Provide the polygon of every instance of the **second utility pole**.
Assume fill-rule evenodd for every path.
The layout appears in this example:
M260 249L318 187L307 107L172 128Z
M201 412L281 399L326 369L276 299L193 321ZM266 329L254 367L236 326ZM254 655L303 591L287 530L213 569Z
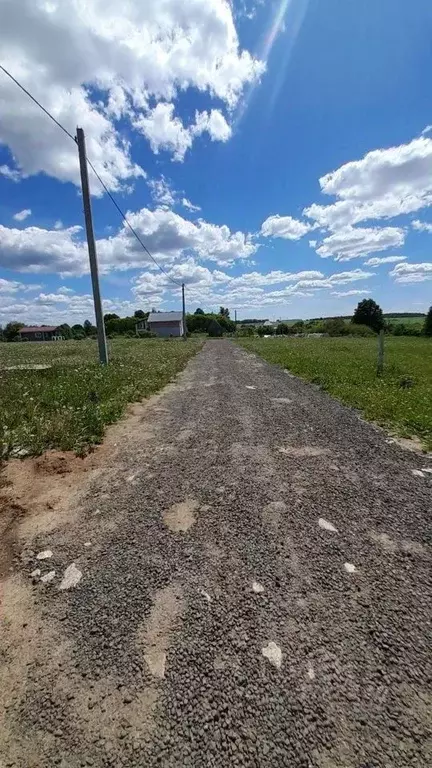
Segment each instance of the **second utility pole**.
M77 127L77 135L76 139L78 147L83 200L85 222L93 292L95 314L96 319L99 355L100 362L105 365L108 364L108 352L107 348L103 315L99 281L96 249L93 226L91 205L89 189L87 161L86 156L85 138L83 129Z
M185 285L186 284L182 283L182 314L183 334L183 338L186 342L187 338L186 318L185 307Z

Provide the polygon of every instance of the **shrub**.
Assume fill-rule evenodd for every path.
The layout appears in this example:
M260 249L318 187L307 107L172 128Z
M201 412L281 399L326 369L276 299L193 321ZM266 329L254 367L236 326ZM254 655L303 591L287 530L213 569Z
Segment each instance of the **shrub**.
M375 336L374 331L368 326L352 323L347 326L349 335L360 337L371 337Z
M209 322L208 329L208 333L209 337L214 337L212 338L221 337L223 334L223 329L219 322L217 320L213 319Z
M156 338L157 336L157 334L148 330L143 330L145 331L141 331L138 335L139 338L147 339L152 338Z
M244 326L239 326L241 327L237 329L236 335L240 337L250 337L254 336L254 330L251 326Z

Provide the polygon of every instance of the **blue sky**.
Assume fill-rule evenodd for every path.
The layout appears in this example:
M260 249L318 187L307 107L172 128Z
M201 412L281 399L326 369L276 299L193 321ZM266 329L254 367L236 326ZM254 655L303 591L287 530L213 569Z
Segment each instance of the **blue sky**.
M183 0L131 0L124 10L111 0L2 0L1 63L25 85L73 135L77 124L85 129L89 157L159 263L173 280L186 283L188 308L214 309L226 304L241 317L302 318L350 313L364 296L373 296L386 311L425 311L431 303L432 257L432 109L430 79L432 64L432 7L428 0L412 0L411 4L386 0L277 0ZM29 323L80 322L93 316L76 146L0 71L0 324L15 320ZM156 268L130 234L96 180L92 179L93 209L105 309L124 315L138 308L177 309L180 295L174 284Z

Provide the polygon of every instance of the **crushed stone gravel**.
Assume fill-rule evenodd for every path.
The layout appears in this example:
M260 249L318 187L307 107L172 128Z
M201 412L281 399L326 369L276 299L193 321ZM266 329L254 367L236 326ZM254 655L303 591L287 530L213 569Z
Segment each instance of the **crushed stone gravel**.
M227 340L209 341L169 390L149 409L140 434L129 435L116 470L100 476L82 505L79 524L44 535L38 546L51 546L58 574L72 567L84 577L65 592L33 586L40 648L22 664L26 687L8 691L5 737L0 741L0 755L6 765L116 766L295 768L420 768L431 765L430 546L431 475L418 476L428 461L387 441L383 433L316 388L255 357ZM35 564L28 565L28 582Z

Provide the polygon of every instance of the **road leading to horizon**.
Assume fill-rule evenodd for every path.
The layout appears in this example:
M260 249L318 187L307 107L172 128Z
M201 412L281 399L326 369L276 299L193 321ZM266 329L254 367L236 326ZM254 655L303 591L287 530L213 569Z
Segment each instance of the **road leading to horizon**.
M33 577L29 648L16 661L25 679L2 695L8 706L0 748L1 766L110 766L348 768L424 768L432 762L430 734L430 550L429 546L432 473L430 459L402 450L377 429L321 391L225 341L208 342L171 387L149 405L140 428L121 446L120 459L95 481L92 491L80 502L79 519L64 529L41 535L33 551L52 550L50 561L29 561L19 579L31 585L29 574L35 567L57 574L45 584ZM6 660L14 654L7 632L2 641ZM67 567L70 581L59 585Z

